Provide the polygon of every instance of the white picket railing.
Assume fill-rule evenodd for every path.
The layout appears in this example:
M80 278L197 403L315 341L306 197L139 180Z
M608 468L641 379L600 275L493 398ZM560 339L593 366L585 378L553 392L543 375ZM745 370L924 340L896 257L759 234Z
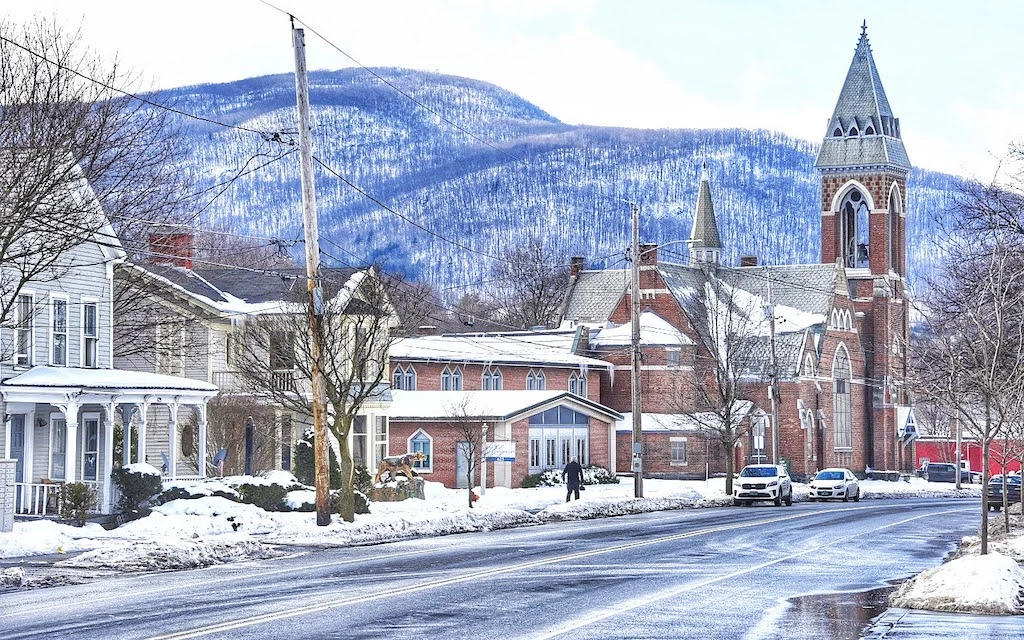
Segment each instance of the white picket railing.
M63 483L23 483L15 483L16 492L15 509L16 515L23 515L44 517L49 516L55 516L59 514L60 491ZM97 502L89 512L95 513L100 511L99 495L103 485L95 481L84 482L91 487L97 497Z

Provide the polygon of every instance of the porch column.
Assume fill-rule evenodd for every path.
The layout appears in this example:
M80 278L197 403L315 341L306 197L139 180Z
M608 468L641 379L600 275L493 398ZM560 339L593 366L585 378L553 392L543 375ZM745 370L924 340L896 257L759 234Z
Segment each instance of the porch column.
M111 474L113 470L114 428L114 419L117 409L117 402L111 401L105 408L103 439L103 445L102 474L97 474L103 483L101 498L101 513L107 514L111 512L113 482L111 480Z
M169 413L168 428L168 465L167 473L172 480L176 478L177 457L178 421L177 416L179 405L175 402L166 405Z
M132 463L131 456L132 437L131 430L132 415L136 408L136 404L121 404L121 411L122 433L122 466L126 467Z
M199 404L195 408L198 426L198 470L200 478L205 478L207 474L207 410L206 404Z
M146 463L146 441L148 418L148 410L150 406L149 400L139 404L140 418L140 422L138 428L138 449L136 462L141 463Z
M78 482L78 473L77 464L78 460L77 445L78 441L79 411L79 404L74 401L70 401L65 405L61 407L65 415L66 427L65 482Z

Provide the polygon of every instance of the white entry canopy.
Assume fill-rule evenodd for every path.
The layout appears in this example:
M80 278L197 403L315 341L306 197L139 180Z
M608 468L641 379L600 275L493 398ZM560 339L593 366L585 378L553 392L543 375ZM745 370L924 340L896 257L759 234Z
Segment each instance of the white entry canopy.
M142 402L144 397L161 396L177 396L178 404L201 404L217 393L217 387L208 382L186 378L152 373L111 369L97 369L66 367L36 366L21 374L0 383L0 392L6 402L48 402L53 399L60 400L70 394L78 394L79 404L109 402L112 396L116 396L118 402Z

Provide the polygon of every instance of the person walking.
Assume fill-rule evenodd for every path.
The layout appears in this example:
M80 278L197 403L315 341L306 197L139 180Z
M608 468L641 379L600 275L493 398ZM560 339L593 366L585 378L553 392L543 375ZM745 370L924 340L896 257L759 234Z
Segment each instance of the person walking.
M582 484L583 476L582 468L577 459L573 458L565 467L563 471L563 479L567 484L567 495L566 502L569 502L574 492L575 494L575 499L580 500L580 488Z

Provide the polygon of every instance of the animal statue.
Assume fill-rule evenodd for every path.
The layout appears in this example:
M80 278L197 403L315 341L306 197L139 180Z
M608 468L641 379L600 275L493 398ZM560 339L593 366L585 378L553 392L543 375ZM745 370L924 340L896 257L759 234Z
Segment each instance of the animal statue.
M392 456L383 458L380 463L374 479L375 484L380 483L382 477L385 473L389 474L391 480L397 480L397 474L402 473L411 481L415 473L412 468L413 463L426 460L426 456L420 452L409 453L399 456Z

